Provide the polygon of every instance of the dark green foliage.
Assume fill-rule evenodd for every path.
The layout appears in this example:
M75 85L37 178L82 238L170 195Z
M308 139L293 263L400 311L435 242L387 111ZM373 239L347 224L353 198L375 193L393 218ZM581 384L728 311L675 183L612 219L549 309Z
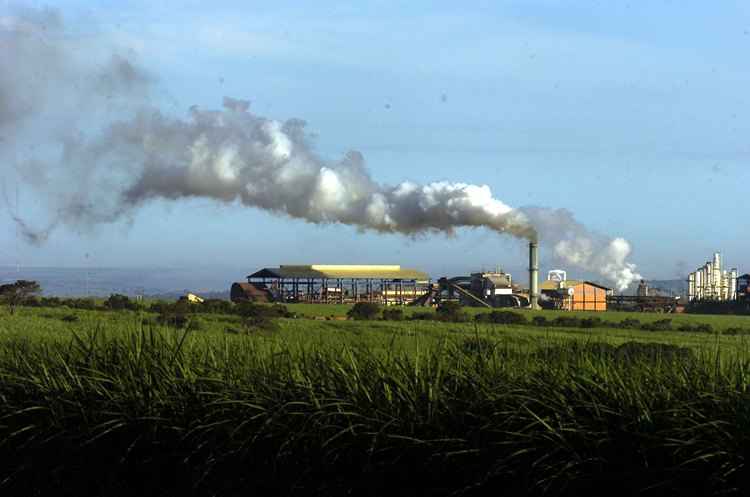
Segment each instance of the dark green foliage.
M57 297L42 297L39 301L39 305L42 307L59 307L63 305L63 301Z
M420 311L412 313L408 318L412 320L417 320L428 321L436 319L436 313L427 311Z
M380 313L380 308L378 304L367 302L358 302L347 312L347 316L351 319L358 320L371 320L376 318Z
M615 347L604 342L568 341L538 350L507 352L507 344L479 335L421 350L419 355L397 349L382 355L366 347L326 346L285 347L281 339L263 353L257 346L275 339L233 336L248 333L232 328L212 342L186 331L160 333L147 329L104 337L98 334L75 336L61 347L4 338L0 350L0 495L214 496L267 495L306 496L465 496L506 495L575 497L582 495L643 496L749 495L750 485L746 472L750 425L746 377L733 371L748 371L748 359L718 367L714 358L703 360L685 349L665 344L632 342Z
M529 324L527 317L516 312L506 311L492 311L489 313L483 313L475 315L475 320L478 322L498 324L521 325Z
M447 322L467 322L471 320L468 314L458 302L446 301L441 303L436 309L436 319Z
M177 311L171 310L158 315L156 319L156 322L161 325L168 326L176 328L181 328L186 327L190 319L188 315Z
M197 304L200 313L201 312L216 314L229 314L233 313L234 308L233 303L227 300L217 299L206 299L203 303Z
M641 327L642 330L651 331L672 331L672 319L662 319L649 323L643 324Z
M638 319L630 318L626 318L616 324L616 327L624 329L640 329L642 325Z
M555 318L552 325L559 327L564 327L577 328L581 326L581 321L578 317L574 316L560 316Z
M544 347L535 352L533 355L545 362L567 362L576 360L582 357L609 360L613 359L617 348L611 344L604 342L581 342L575 341L561 345L557 345L549 347Z
M163 314L169 310L173 304L173 303L163 301L159 300L160 301L155 301L151 303L148 309L151 313Z
M281 304L267 305L251 303L252 302L243 302L235 306L235 313L244 318L263 317L269 318L288 317L292 317L292 314L288 311L287 307Z
M746 315L750 314L750 306L747 302L733 301L718 301L714 302L708 301L703 301L699 302L692 302L686 309L686 313L699 314L739 315Z
M694 324L688 323L683 323L678 326L676 330L685 332L708 333L715 333L713 328L710 324L704 323L698 323Z
M538 327L549 327L551 324L547 319L545 316L534 316L531 321L532 325Z
M200 318L195 317L191 317L188 322L187 325L187 330L192 331L199 331L204 329L205 328L203 323L200 319Z
M271 332L276 332L280 330L280 327L278 323L268 315L257 315L255 316L249 316L243 319L242 323L246 333Z
M383 320L394 321L404 321L405 317L403 310L399 308L391 307L393 308L385 308L382 312L382 316Z
M61 321L66 322L75 322L79 321L79 316L75 314L68 314L61 317Z
M194 306L186 301L178 301L174 303L161 306L158 307L160 312L156 319L158 324L179 328L187 326L190 321L190 315ZM154 309L153 304L150 309Z
M16 282L7 284L0 285L0 303L7 305L11 314L14 313L17 306L27 304L34 304L36 295L41 292L41 287L36 281L24 280L17 280Z
M96 302L91 298L68 298L63 300L62 301L62 305L72 309L87 310L97 310Z
M588 317L580 320L580 327L588 329L602 327L606 326L606 324L601 318L597 317Z
M722 332L723 334L728 335L750 335L750 328L734 327L730 327Z
M103 304L106 309L118 311L121 310L138 310L139 307L137 303L130 300L127 296L119 294L111 294L109 298Z

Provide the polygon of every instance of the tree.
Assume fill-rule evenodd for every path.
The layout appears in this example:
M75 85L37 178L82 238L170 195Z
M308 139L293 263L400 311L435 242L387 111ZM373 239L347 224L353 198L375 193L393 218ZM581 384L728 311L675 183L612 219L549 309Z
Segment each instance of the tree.
M111 294L109 298L103 303L105 307L111 310L138 310L138 304L130 300L127 296L119 294Z
M347 316L351 319L358 320L370 320L375 319L380 312L380 308L377 304L368 302L358 302L347 312Z
M19 280L15 282L16 283L0 285L0 302L8 306L11 314L15 312L16 307L26 302L37 294L41 292L41 286L35 281L23 280Z

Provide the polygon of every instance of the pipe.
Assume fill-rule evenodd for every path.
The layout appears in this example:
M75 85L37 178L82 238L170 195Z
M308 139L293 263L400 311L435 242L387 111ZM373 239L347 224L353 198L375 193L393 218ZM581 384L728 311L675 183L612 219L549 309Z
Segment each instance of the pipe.
M712 267L714 272L713 278L714 292L714 296L716 300L722 300L722 280L721 259L720 252L714 253L713 263Z
M539 299L538 282L538 273L539 269L538 264L538 246L537 242L529 242L529 296L530 306L532 310L538 310L539 306L538 299Z

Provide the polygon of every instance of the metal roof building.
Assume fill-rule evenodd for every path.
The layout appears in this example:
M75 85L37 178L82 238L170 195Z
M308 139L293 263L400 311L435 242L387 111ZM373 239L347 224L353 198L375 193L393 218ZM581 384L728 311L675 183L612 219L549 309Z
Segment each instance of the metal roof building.
M278 267L264 268L247 276L247 282L256 286L268 289L276 301L321 302L336 302L340 303L366 301L388 304L406 304L416 299L426 292L430 282L429 275L421 271L403 268L399 265L314 265L282 265Z
M557 281L555 280L547 280L540 285L541 292L546 296L555 309L566 310L601 311L607 310L607 295L611 293L611 289L596 283L588 281L572 280Z

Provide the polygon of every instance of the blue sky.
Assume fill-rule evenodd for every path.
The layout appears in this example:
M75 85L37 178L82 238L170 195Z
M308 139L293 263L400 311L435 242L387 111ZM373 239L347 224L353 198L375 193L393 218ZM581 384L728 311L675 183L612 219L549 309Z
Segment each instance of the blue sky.
M512 206L536 205L568 208L590 229L631 241L634 261L646 278L674 278L703 263L714 250L722 250L728 263L750 272L746 218L743 214L750 166L750 5L745 2L609 2L551 1L479 2L467 7L453 2L285 2L101 2L94 8L83 2L44 3L59 9L72 33L86 43L108 42L128 51L157 81L152 103L179 117L192 105L215 109L225 95L248 99L255 113L274 119L302 118L316 136L315 147L322 157L337 158L352 149L362 152L375 179L384 182L449 180L488 184L499 199ZM362 234L347 226L315 226L239 206L196 200L169 204L157 202L141 210L130 224L107 225L86 236L58 229L44 247L20 246L20 259L24 265L67 266L227 266L243 271L281 263L396 263L424 269L439 277L498 265L517 272L526 265L523 243L480 230L463 230L454 238L434 236L414 240L394 235ZM14 263L18 256L12 222L4 216L0 220L0 263ZM35 201L31 193L21 190L21 202L33 217ZM542 253L543 270L556 264Z

